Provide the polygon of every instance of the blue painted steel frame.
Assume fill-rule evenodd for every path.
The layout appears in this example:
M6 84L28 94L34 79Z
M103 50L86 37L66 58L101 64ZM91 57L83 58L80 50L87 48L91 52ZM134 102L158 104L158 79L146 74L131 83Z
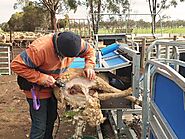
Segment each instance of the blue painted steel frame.
M153 86L154 86L152 93L152 99L159 109L167 121L170 126L173 130L179 139L183 139L185 136L185 116L184 99L184 95L183 97L184 92L174 81L158 73L156 73L154 78L154 82Z
M152 132L149 133L155 133L151 136L150 137L151 139L156 138L160 138L162 137L167 139L170 138L178 138L183 139L185 136L185 104L185 99L184 95L185 87L185 78L172 68L169 66L162 63L161 62L163 61L153 60L149 60L146 65L145 74L144 90L143 99L143 127L142 138L145 139L147 134L148 133L146 133L148 125ZM165 60L165 62L170 63L175 63L184 67L185 67L185 62L184 62L177 60ZM155 66L156 68L155 72L152 73L152 78L149 77L151 77L151 73L149 71L151 65ZM152 94L148 94L151 87L152 89L150 92ZM153 81L150 85L150 80ZM149 97L150 95L150 98L146 98Z
M100 70L101 68L103 72L104 69L105 71L118 69L123 67L130 66L130 61L117 52L115 51L111 52L110 52L100 57L97 57L97 61L96 65L95 70ZM75 58L74 62L70 65L70 68L84 68L85 64L85 62L84 58ZM98 62L101 61L101 63ZM100 58L102 59L99 59Z

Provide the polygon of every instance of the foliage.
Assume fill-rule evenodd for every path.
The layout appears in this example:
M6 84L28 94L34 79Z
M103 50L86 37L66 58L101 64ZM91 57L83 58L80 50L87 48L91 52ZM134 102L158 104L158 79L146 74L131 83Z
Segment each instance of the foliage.
M86 5L90 10L89 13L93 13L92 16L91 20L93 25L93 29L95 33L96 32L98 31L98 26L100 19L100 15L93 15L93 14L98 13L99 13L106 10L107 12L120 13L120 7L122 7L122 9L121 14L122 12L124 13L128 8L129 4L128 0L86 0L84 3L84 0L38 0L40 3L41 4L45 6L50 14L51 28L52 29L57 30L56 20L56 16L57 12L59 13L65 10L74 9L76 12L77 7L82 4ZM18 0L17 5L21 4L27 4L29 0ZM62 21L61 20L62 24L64 25L64 22ZM22 6L24 7L26 5Z
M98 13L125 13L128 9L129 11L129 0L32 0L30 3L30 0L17 0L17 2L14 7L17 8L20 4L23 11L23 12L13 14L11 18L8 23L9 26L2 26L3 30L8 30L8 28L19 31L23 30L28 31L33 31L35 27L39 27L48 28L49 24L50 24L51 29L55 29L57 28L56 23L56 19L55 14L57 14L65 10L69 10L72 9L76 10L79 5L86 5L88 10L91 15L91 24L93 28L94 33L98 33L98 30L103 24L108 28L116 23L115 19L111 16L109 17L111 22L103 22L102 19L103 17ZM174 5L174 6L179 2L176 0L169 0L167 5L167 0L148 0L148 2L150 2L151 9L150 9L152 14L160 12L160 9L166 8L170 5ZM145 28L149 28L152 25L148 22L144 22L143 20L138 21L128 20L127 23L124 23L124 27L129 28L142 28L143 25ZM59 25L60 27L64 27L68 26L68 21L66 17L64 20L59 20ZM166 27L169 27L171 22L167 22L162 26ZM155 25L156 27L160 26L160 23L155 21ZM179 26L183 24L179 23L176 25ZM181 2L185 0L180 0ZM117 24L122 24L121 22Z
M65 16L65 18L63 19L59 19L58 22L58 27L61 28L67 28L65 27L69 26L69 16L67 14L63 16Z
M41 4L42 4L46 7L50 14L51 28L53 30L57 31L56 16L57 11L59 13L64 11L65 10L72 9L76 10L77 8L77 4L76 0L39 0Z
M0 32L6 31L5 32L11 31L10 30L8 23L4 22L5 23L0 24Z
M15 12L17 13L13 14L8 22L8 24L11 30L18 31L22 31L23 29L23 14L25 13L21 12Z
M98 33L99 23L101 19L101 17L100 13L125 13L125 11L129 9L129 1L127 0L86 0L85 3L81 3L87 6L88 9L89 7L89 12L91 15L92 26L93 28L94 33Z
M100 12L107 13L125 13L126 9L127 11L129 7L129 1L127 0L86 0L85 3L83 1L82 4L87 6L89 9L92 3L94 9L95 10L91 12L96 13L98 12L97 10L99 5L101 7L101 11Z
M47 21L48 21L48 17L49 13L42 7L37 5L36 3L30 2L28 6L24 7L23 8L24 13L23 18L23 30L30 31L34 31L36 27L48 28L49 25Z
M179 1L175 0L148 0L150 12L152 17L152 34L156 33L155 32L156 24L156 18L157 14L158 14L160 13L162 9L166 9L170 7L171 6L177 7L175 6L177 5ZM180 0L180 2L184 2L185 0Z
M8 24L11 30L18 31L34 31L36 27L48 28L48 12L42 7L37 4L39 3L29 1L23 8L23 12L18 12L14 14L13 14L8 22Z
M77 0L32 0L32 2L36 2L34 3L38 5L36 6L40 6L45 9L45 7L50 14L50 25L51 23L50 29L57 31L55 30L57 30L56 17L57 12L59 13L65 10L71 9L75 9L75 10L77 9L77 5L78 5L76 1ZM26 7L28 3L30 3L31 0L17 0L17 3L15 3L14 7L17 8L19 4L20 6L21 4L22 8Z

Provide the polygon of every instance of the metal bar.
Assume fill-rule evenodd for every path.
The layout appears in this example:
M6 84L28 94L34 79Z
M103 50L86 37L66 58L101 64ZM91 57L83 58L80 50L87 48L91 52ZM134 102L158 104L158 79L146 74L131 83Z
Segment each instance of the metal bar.
M142 99L142 130L141 139L145 139L147 138L148 126L148 112L149 108L148 95L150 91L150 80L149 75L150 71L150 67L148 63L146 63L144 75L144 89Z
M123 116L123 111L122 110L118 110L116 111L117 115L117 128L121 133L121 129L122 131L125 127L124 122L123 124L122 114Z
M9 62L0 62L0 64L9 64Z
M115 66L116 67L105 67L99 68L95 68L95 71L99 72L103 71L102 72L108 71L112 71L120 68L127 67L131 65L130 62L127 62L127 63Z
M139 55L138 53L134 55L133 58L132 73L133 76L132 81L133 95L134 96L138 98L139 98L139 87L140 73L140 53Z
M119 57L119 55L113 55L115 56L111 56L103 58L104 60L108 60Z
M143 38L142 40L141 53L141 59L140 64L142 69L144 69L145 58L145 54L146 42L146 38Z
M10 59L11 55L10 47L8 47L8 65L9 71L9 75L11 75L11 70L10 63L11 57Z
M178 73L172 68L171 67L164 64L159 61L155 60L148 60L145 67L144 80L144 89L142 103L142 116L143 120L142 129L143 129L142 133L142 137L140 138L145 139L147 136L148 118L149 103L148 98L149 100L148 95L150 91L150 65L152 65L154 66L164 74L170 79L177 83L179 86L180 87L185 91L185 81L183 76ZM184 67L185 67L185 62L178 60L174 60L170 59L172 60L165 60L168 61L175 63L175 62L180 65Z
M126 34L127 33L118 33L114 34L94 34L98 36L98 42L99 40L110 39L120 39L125 38Z
M0 54L8 54L8 52L0 52Z
M129 62L130 62L128 59L116 52L115 51L116 55L103 58L104 60L108 60L119 57L125 60L126 62L124 63Z
M10 68L8 67L0 67L0 70L4 70L5 68L5 70Z
M162 59L153 60L156 61L167 63L176 64L180 66L185 67L185 62L177 59L168 59L160 58Z
M0 59L7 59L9 57L0 57Z
M133 96L134 96L138 98L139 96L139 87L140 71L140 52L137 51L129 48L124 45L121 44L119 48L119 50L123 51L123 52L127 53L127 55L131 56L133 58L133 62L132 67L133 68L132 71L132 80Z
M116 124L112 114L110 111L106 111L108 112L108 118L110 122L111 126L115 136L115 139L119 139L118 136L118 134Z
M8 69L8 75L11 75L10 61L10 50L11 44L3 44L6 46L0 46L0 50L1 48L6 49L6 52L5 50L2 52L0 52L0 54L7 54L7 56L2 56L4 55L0 56L0 59L6 59L6 61L0 62L0 64L8 64L7 67L0 67L1 70L5 70ZM0 74L5 74L3 73L2 73ZM1 45L3 45L2 43Z
M146 63L151 64L157 67L158 67L164 71L166 72L163 72L165 74L166 73L166 77L168 74L168 78L172 80L178 84L180 88L181 87L185 92L185 82L184 77L177 72L172 68L171 67L164 64L158 61L154 60L148 60L148 62ZM185 67L185 62L178 60L174 60L170 59L172 60L168 60L172 62L172 61L176 61L180 64L179 65L181 64L181 66ZM167 59L166 61L168 61Z
M185 42L170 41L168 41L170 40L157 40L152 43L150 45L147 49L147 53L151 52L154 47L154 46L159 45L174 46L172 47L176 46L179 47L179 46L183 47L181 46L185 47Z
M159 130L164 131L160 133L164 135L162 136L166 136L166 139L177 139L179 138L175 135L174 131L173 131L168 123L165 118L160 111L157 106L153 101L151 101L150 106L151 115L149 117L149 123L152 119L152 121L156 121L157 119L158 123L154 123L156 127L157 125L158 127L155 132L156 132L157 136L160 134L158 134L159 132L161 131ZM153 115L155 115L156 119L153 118ZM158 128L161 127L161 129ZM160 139L160 136L159 137Z
M138 108L140 109L137 108L135 109L121 108L104 108L101 110L122 110L124 114L132 114L130 113L137 114L141 114L142 113L142 109Z
M97 125L96 128L97 133L98 137L98 139L103 139L103 137L100 125Z
M160 58L161 52L161 45L157 44L156 45L157 49L156 47L157 50L156 55L157 58Z
M185 110L185 93L183 94L184 106L184 112Z
M99 60L98 58L99 62L98 61L100 68L102 68L102 56L100 51L98 51L98 56Z
M130 48L129 48L127 44L121 44L119 48L119 50L120 50L126 53L130 56L132 56L136 54L140 54L141 53L137 51Z
M168 139L163 130L158 124L157 120L155 117L154 118L152 114L150 121L150 130L152 130L154 134L156 139Z

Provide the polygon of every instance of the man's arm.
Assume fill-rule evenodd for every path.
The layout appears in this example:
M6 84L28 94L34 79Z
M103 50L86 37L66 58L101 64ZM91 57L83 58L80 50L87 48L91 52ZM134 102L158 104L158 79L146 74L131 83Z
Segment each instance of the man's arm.
M43 62L43 55L42 53L38 53L34 48L27 48L27 49L17 56L11 63L11 69L17 74L23 77L29 81L33 83L36 83L40 85L44 85L48 87L52 85L52 82L54 82L54 78L53 77L46 74L42 73L38 70L37 69Z
M91 45L84 41L82 41L83 44L84 42L82 51L84 51L84 55L83 53L82 56L79 56L85 58L85 66L84 70L86 77L90 79L91 80L95 78L95 73L94 69L96 62L95 64L96 59L95 55L95 51L93 47Z
M85 59L85 68L92 68L92 70L95 66L96 57L95 56L95 49L88 43L82 40L82 44L83 42L82 47L81 53L82 51L83 53L80 57L86 58Z

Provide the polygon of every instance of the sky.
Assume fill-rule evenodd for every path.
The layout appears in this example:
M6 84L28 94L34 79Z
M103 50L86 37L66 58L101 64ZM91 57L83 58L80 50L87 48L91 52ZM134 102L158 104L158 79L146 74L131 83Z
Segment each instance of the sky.
M0 5L0 23L6 22L10 19L11 15L17 11L13 9L13 6L16 1L17 0L0 0L1 4ZM180 19L181 20L185 20L185 16L183 16L184 11L185 13L184 7L185 9L185 2L181 3L180 2L176 8L171 7L171 8L161 12L160 14L161 16L165 14L165 15L170 16L169 20L176 20ZM147 4L146 0L130 0L131 4L131 9L133 10L129 13L134 14L150 14L148 3ZM70 19L71 18L87 18L87 11L85 7L80 7L75 14L73 12L69 12ZM144 18L142 19L150 20L150 17L147 15L133 15L129 18L137 19ZM60 15L56 16L58 17L58 18L62 16Z

